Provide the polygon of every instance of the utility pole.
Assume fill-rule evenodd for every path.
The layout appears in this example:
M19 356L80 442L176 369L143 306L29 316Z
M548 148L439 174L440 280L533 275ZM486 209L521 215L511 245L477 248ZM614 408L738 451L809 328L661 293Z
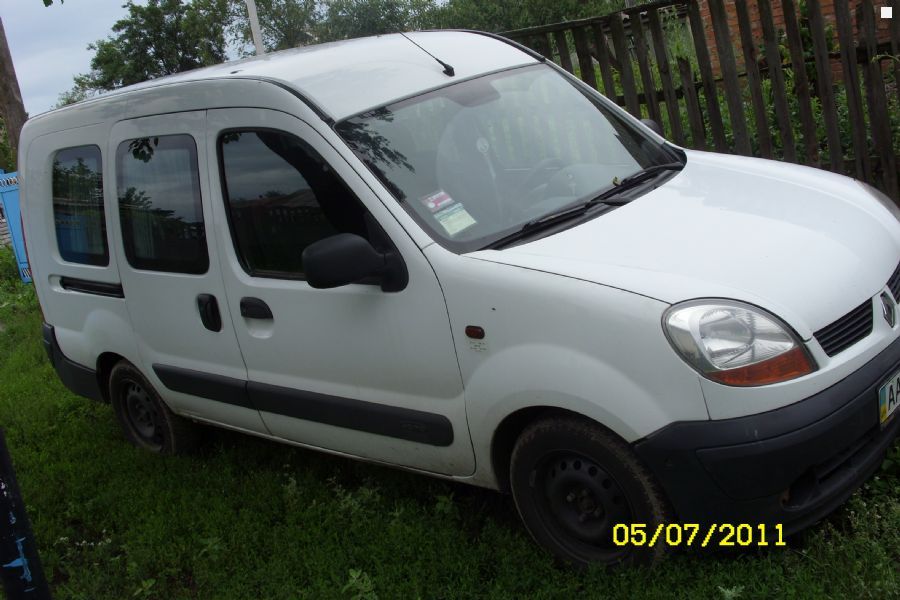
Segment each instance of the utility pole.
M250 23L251 32L257 55L263 55L265 52L262 40L255 0L245 0L248 11L248 15Z

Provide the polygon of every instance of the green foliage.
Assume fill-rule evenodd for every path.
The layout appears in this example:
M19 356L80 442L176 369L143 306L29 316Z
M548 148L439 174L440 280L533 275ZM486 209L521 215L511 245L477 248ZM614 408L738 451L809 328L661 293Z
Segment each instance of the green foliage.
M378 596L375 592L374 584L368 574L358 569L350 569L349 574L349 579L341 591L347 595L350 600L377 600Z
M69 90L59 94L55 108L59 108L88 99L96 95L99 92L93 88L93 84L90 75L83 74L74 76L74 86Z
M7 291L11 290L15 282L19 280L19 276L18 265L15 256L11 247L7 246L0 246L0 288Z
M449 0L443 4L438 4L433 16L433 26L443 28L464 28L498 32L554 23L607 13L624 7L624 0L558 0L554 1L540 0Z
M36 308L36 298L32 285L21 283L18 266L12 247L0 246L0 311L5 309L17 312L29 312Z
M328 0L322 3L320 14L320 22L317 29L319 41L329 41L361 37L430 27L436 6L435 0Z
M60 96L61 105L82 99L97 91L110 90L127 85L224 61L226 57L226 29L230 13L229 0L194 0L188 4L182 0L149 0L145 6L129 0L124 6L128 11L128 16L116 22L113 27L113 35L87 46L96 53L91 62L91 73L76 76L74 88Z
M318 8L316 0L256 0L256 4L261 33L266 51L274 51L307 45L316 41L316 28L318 24ZM234 39L244 45L244 54L253 54L252 40L246 3L242 0L232 0L230 33Z

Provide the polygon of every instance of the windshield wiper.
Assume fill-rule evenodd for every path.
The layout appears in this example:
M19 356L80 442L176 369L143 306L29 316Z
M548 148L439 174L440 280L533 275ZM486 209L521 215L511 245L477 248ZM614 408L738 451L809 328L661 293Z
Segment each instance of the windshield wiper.
M592 208L601 204L608 207L621 206L632 199L609 200L623 192L636 187L661 172L682 169L685 164L678 162L653 165L624 178L598 194L593 194L586 199L582 198L574 203L564 206L557 210L527 222L519 229L487 245L483 249L498 249L525 237L532 233L572 218L582 216Z
M581 200L575 203L567 205L557 210L527 222L517 230L485 246L481 249L498 249L518 240L523 238L532 233L546 228L572 218L581 216L597 203L592 200L587 201Z
M602 192L590 201L596 203L603 202L610 205L621 205L630 201L630 199L617 202L608 202L609 199L619 195L623 192L634 188L657 175L666 171L680 170L684 168L684 163L678 162L669 162L650 166L639 171L618 181L614 181L613 186Z

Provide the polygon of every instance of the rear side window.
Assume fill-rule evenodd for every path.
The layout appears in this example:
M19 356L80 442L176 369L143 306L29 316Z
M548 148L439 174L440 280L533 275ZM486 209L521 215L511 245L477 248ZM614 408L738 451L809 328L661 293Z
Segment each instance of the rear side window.
M109 265L109 254L104 213L101 152L97 146L81 146L58 151L54 156L52 172L52 194L55 226L58 250L62 259L68 262L99 266Z
M125 254L130 265L138 269L193 274L202 274L208 270L209 262L202 209L196 144L190 135L169 135L164 136L139 138L122 142L117 149L117 191Z
M338 233L353 233L369 239L362 205L330 167L309 145L291 134L269 130L248 130L223 133L218 140L226 205L237 254L245 270L253 276L295 279L303 279L302 251L310 244Z

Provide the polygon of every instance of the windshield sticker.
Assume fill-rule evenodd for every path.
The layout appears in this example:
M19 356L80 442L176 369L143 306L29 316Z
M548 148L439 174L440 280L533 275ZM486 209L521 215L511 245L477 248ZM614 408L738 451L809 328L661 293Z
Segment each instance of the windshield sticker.
M464 209L463 204L453 204L453 205L438 212L434 216L449 236L454 236L478 222Z
M421 198L420 200L424 206L434 213L453 204L454 200L443 190L437 190L439 191Z

